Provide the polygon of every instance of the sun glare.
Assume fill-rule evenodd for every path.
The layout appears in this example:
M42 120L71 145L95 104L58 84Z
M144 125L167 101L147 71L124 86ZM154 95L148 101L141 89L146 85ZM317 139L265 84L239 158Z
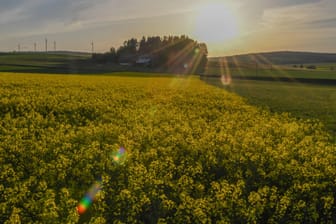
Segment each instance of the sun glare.
M196 21L195 34L199 39L208 43L221 43L225 41L231 40L235 38L239 35L239 31L237 23L237 19L235 14L231 7L223 3L210 3L201 7L196 16Z

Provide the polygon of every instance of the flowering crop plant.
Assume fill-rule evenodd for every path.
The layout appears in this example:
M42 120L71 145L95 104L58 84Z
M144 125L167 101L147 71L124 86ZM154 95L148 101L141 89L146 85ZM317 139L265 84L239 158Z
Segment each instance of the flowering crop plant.
M0 223L204 223L331 223L336 221L336 147L318 121L297 120L288 114L276 114L250 105L241 97L218 88L206 85L195 77L167 77L105 76L48 75L1 73L0 81ZM99 184L89 191L90 205L78 211L78 204L99 176ZM127 151L127 158L120 156Z

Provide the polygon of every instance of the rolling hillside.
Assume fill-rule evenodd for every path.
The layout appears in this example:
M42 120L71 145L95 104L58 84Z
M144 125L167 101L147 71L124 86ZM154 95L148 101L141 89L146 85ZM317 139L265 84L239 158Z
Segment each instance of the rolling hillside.
M239 55L230 56L226 57L220 57L210 58L210 62L215 62L221 59L227 60L228 63L239 63L237 64L255 63L256 61L261 64L270 64L281 65L296 64L329 63L336 63L336 53L324 53L302 52L283 51L279 52L275 52L255 53Z

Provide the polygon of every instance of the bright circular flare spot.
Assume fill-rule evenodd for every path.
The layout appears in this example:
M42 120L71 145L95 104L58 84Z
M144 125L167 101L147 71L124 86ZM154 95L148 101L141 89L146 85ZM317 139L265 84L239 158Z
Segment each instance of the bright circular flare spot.
M86 209L83 205L79 205L77 208L78 213L81 215L85 213Z
M110 155L110 157L115 164L119 164L119 165L123 163L124 161L125 163L127 153L125 149L126 148L120 147L118 151L116 152L112 152Z
M230 85L232 80L231 81L231 76L229 75L222 75L221 78L221 83L225 86Z
M224 41L231 40L238 36L239 32L238 30L237 19L234 14L232 9L223 3L217 2L219 3L211 3L200 9L198 14L196 18L196 34L199 39L206 42L215 43L219 43Z

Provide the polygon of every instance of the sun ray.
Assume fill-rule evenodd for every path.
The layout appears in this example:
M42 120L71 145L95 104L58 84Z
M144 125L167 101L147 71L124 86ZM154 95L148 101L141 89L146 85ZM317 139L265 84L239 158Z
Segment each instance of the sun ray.
M231 72L226 58L222 58L220 61L220 69L221 79L221 83L224 85L230 85L232 81Z
M190 74L195 74L199 65L201 62L202 58L202 54L199 52L197 53L195 52L194 56L191 62L192 65L189 71L188 72L192 73Z
M297 80L291 76L280 67L276 65L275 65L269 60L265 57L259 54L257 54L256 57L259 57L262 61L266 62L266 64L270 65L272 68L273 69L281 74L281 76L288 78L290 81L298 83L297 82ZM271 71L270 73L272 73ZM267 70L266 71L267 73Z
M239 74L240 75L244 75L242 70L241 67L240 63L234 55L232 58L232 60L234 65L232 67L237 70L238 70Z
M174 70L176 65L180 64L192 50L193 48L193 43L189 43L189 44L179 51L179 53L170 58L165 64L166 67L167 65L170 69Z
M182 42L183 41L182 39L178 39L178 40L173 41L169 44L165 45L166 46L160 47L155 49L150 52L152 54L154 54L166 49L176 45Z

